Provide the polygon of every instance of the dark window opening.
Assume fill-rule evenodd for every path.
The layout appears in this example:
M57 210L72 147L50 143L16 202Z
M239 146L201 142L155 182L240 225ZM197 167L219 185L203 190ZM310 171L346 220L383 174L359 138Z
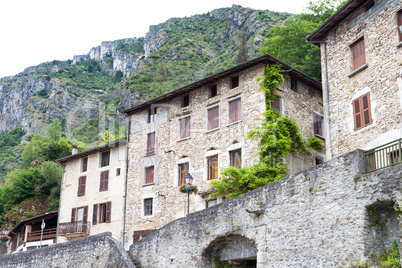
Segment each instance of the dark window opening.
M217 96L217 85L214 85L210 87L210 96L211 98Z
M186 107L189 106L189 95L185 95L184 97L183 95L182 103L182 107Z
M107 166L109 165L110 155L110 151L106 151L108 152L103 152L101 156L101 167Z
M157 108L155 107L156 108L152 108L148 110L148 123L151 123L156 121L157 113Z
M84 158L83 159L82 172L86 172L87 170L87 168L88 158L86 157Z
M297 92L298 92L297 84L297 80L293 78L291 78L291 90Z
M239 85L239 76L235 76L231 78L231 87L232 89L238 87Z
M116 172L116 176L120 176L121 172L121 169L119 168L117 168Z

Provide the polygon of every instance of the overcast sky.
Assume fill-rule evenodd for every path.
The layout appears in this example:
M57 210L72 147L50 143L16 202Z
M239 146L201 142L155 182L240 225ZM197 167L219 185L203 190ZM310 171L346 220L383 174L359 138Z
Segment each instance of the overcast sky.
M185 0L113 0L107 1L98 0L0 0L0 77L14 75L22 71L27 67L37 65L46 61L72 59L73 55L87 54L91 48L97 46L103 41L108 41L132 37L144 37L150 26L164 22L173 17L182 17L205 13L214 9L225 7L230 7L235 4L256 9L294 13L300 13L307 4L309 0L207 0L197 1Z

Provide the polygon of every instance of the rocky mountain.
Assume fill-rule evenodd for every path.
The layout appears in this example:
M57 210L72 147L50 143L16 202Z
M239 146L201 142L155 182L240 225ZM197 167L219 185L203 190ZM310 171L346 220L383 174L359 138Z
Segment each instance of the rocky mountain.
M234 61L237 50L236 42L238 34L242 31L247 37L251 56L257 56L259 47L268 33L270 27L285 20L291 14L249 9L235 5L230 8L217 9L205 14L182 18L173 18L159 25L151 26L145 37L124 39L104 42L100 45L91 49L88 54L74 56L72 60L47 62L27 69L15 76L0 78L0 132L4 133L20 126L27 132L37 132L45 134L46 126L55 119L61 120L64 132L81 137L91 137L98 134L96 130L91 134L85 133L89 129L106 129L115 123L117 118L121 117L120 111L145 100L235 65Z

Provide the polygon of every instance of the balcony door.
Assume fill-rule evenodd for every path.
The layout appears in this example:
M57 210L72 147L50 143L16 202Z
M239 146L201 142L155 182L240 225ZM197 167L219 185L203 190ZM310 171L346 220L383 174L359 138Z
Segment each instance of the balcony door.
M78 208L77 211L77 232L83 232L83 228L84 212L84 208Z

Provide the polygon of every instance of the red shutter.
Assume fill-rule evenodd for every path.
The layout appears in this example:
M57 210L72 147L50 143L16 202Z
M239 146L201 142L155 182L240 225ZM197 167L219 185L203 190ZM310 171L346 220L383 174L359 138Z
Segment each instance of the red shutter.
M106 205L106 219L105 221L106 223L110 223L111 221L111 202L107 202Z
M190 117L186 117L181 119L180 120L180 139L190 137Z
M214 129L219 127L219 106L212 108L208 110L208 130Z
M229 123L237 122L237 121L241 120L241 100L240 98L233 101L229 102Z
M97 223L97 216L98 208L98 204L94 204L93 207L93 214L92 225L96 225Z
M154 181L154 166L150 166L152 167L147 167L146 170L146 184L153 183Z
M153 133L148 133L147 144L147 155L151 155L155 153L155 132L151 132Z
M72 208L71 218L71 222L75 222L76 212L76 208Z
M274 109L278 110L280 113L280 100L281 99L278 98L274 99L271 103L271 108Z

